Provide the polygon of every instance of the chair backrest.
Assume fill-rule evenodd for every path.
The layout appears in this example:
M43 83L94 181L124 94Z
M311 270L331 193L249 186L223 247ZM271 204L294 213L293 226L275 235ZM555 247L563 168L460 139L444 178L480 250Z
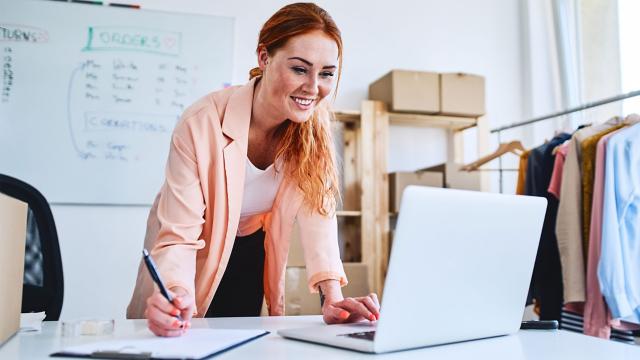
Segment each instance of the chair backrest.
M53 216L49 204L45 198L37 189L22 181L6 175L0 174L0 192L27 203L29 207L30 218L28 222L25 261L25 281L23 287L22 312L33 312L46 311L46 320L58 320L62 309L64 290L63 270L57 232ZM35 273L36 281L28 281L30 275ZM41 281L38 276L39 264L41 264Z

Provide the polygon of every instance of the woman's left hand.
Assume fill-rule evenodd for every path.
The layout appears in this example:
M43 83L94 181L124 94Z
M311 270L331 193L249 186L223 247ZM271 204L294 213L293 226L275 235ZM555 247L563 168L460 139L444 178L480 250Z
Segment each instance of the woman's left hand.
M359 297L348 297L335 302L325 301L322 310L325 323L330 324L348 323L360 321L364 319L371 321L375 321L379 319L380 313L380 307L377 295L372 293L367 296Z

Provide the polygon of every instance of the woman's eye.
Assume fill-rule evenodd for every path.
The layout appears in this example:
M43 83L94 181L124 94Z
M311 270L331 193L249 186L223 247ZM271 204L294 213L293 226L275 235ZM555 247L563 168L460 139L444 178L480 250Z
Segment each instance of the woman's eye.
M304 74L306 73L306 69L301 67L292 67L292 70L297 74Z
M321 77L325 78L329 78L334 76L334 73L332 72L324 72L320 74L321 76Z

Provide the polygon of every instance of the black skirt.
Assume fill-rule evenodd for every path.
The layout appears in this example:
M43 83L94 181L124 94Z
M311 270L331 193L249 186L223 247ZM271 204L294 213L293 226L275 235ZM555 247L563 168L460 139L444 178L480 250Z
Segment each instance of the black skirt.
M205 317L239 317L260 316L264 294L263 282L265 255L264 244L265 232L261 229L251 235L240 237L236 237L230 258L222 279Z

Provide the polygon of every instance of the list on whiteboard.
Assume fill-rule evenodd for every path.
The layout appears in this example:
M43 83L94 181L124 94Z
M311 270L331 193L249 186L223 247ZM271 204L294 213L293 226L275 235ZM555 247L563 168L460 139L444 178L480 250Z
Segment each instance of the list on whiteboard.
M146 151L144 143L139 141L140 137L161 136L170 132L187 104L188 98L198 80L198 69L192 69L179 61L182 34L157 30L115 27L90 27L87 32L87 44L83 51L86 59L71 74L68 93L69 102L68 119L74 148L80 158L88 160L97 158L118 161L138 161L143 158ZM143 64L135 58L137 53L145 55Z

